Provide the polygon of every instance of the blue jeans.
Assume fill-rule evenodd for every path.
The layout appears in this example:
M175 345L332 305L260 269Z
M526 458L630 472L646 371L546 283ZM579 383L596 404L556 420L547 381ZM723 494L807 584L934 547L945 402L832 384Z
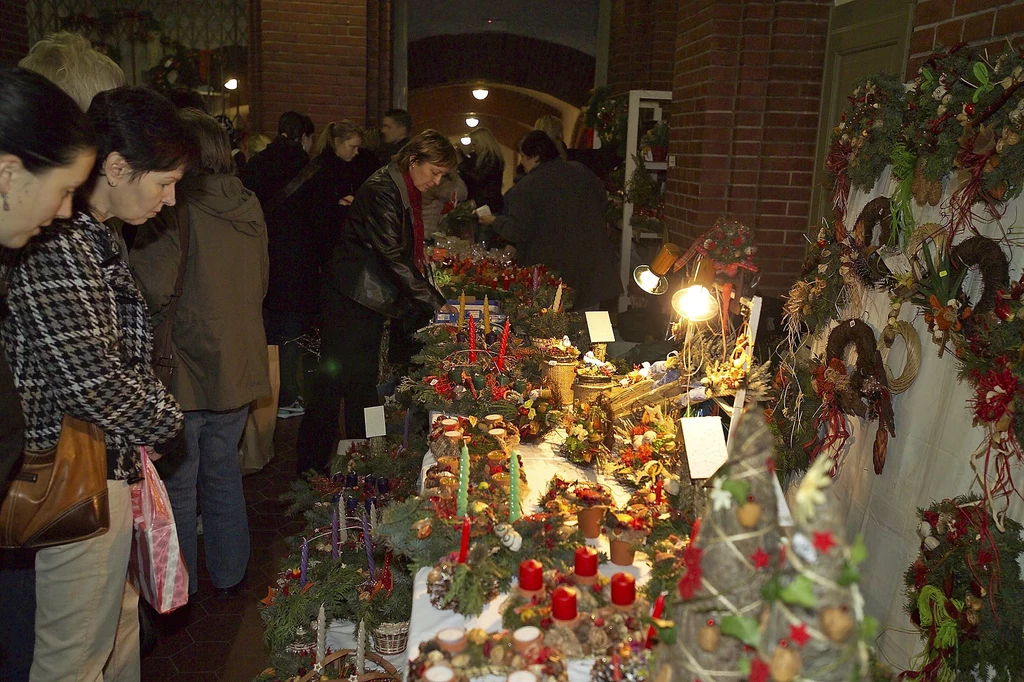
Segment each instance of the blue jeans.
M177 461L161 462L161 470L173 510L180 544L189 572L189 594L194 594L198 588L197 563L197 491L202 510L206 563L213 585L218 588L232 587L243 579L250 556L250 539L238 451L248 412L246 406L229 412L186 411L184 428L185 454Z

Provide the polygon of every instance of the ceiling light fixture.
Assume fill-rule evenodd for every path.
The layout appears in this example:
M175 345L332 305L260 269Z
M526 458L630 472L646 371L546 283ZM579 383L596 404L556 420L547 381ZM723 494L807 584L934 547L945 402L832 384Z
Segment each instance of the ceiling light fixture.
M471 128L475 128L479 123L479 119L473 116L471 116L466 118L466 124Z
M468 135L463 135L460 140L461 144L465 146L470 146L468 145L472 144L472 140L470 136Z
M236 90L238 87L238 80L235 78L231 78L224 83L224 88L228 90Z
M472 94L474 98L478 100L482 100L486 99L489 93L487 88L480 87L473 89Z

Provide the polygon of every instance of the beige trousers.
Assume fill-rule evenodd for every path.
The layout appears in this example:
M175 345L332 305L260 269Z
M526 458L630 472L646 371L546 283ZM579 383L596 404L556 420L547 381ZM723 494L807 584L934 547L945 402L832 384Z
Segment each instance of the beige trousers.
M108 480L110 528L107 533L86 541L40 550L36 558L36 583L37 593L35 647L29 682L139 682L140 676L138 593L126 580L133 530L129 487L126 482Z

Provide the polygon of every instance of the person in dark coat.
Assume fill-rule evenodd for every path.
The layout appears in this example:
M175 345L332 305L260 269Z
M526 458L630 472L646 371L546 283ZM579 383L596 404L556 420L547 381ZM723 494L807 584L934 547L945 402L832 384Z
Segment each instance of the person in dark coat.
M378 168L376 156L361 152L363 129L351 121L330 122L313 147L314 161L321 166L300 189L297 194L297 208L304 213L314 229L314 240L321 258L321 272L326 266L337 242L355 194L359 188Z
M520 141L519 150L526 175L505 194L505 211L503 215L480 217L480 223L492 226L498 234L516 246L518 265L525 266L542 264L557 271L567 285L576 290L576 307L582 310L595 308L622 293L615 252L606 232L605 216L607 193L601 181L582 164L562 159L555 144L545 132L535 129Z
M365 438L364 408L380 404L377 392L378 356L386 320L405 322L392 328L414 329L427 322L435 311L446 307L446 300L424 277L424 231L421 213L422 193L438 184L443 175L457 164L455 149L444 135L429 129L410 140L396 160L374 173L357 192L324 281L324 309L321 318L321 360L309 407L298 434L298 474L325 469L337 434L340 403L344 397L346 438Z
M476 128L469 135L472 141L472 153L466 156L459 169L460 174L466 185L469 198L474 201L477 207L487 205L492 213L497 214L502 212L504 203L502 193L504 170L504 160L499 143L487 128Z
M386 111L381 120L380 128L382 143L378 150L379 161L381 166L387 165L391 161L393 156L399 152L405 144L409 142L412 128L412 118L406 110L393 108Z
M312 145L313 123L308 117L293 111L283 113L279 121L279 134L266 148L247 163L241 174L242 184L255 194L262 207L266 222L269 242L270 276L264 307L267 343L280 346L280 388L278 416L284 418L301 416L304 411L298 380L300 349L295 340L300 337L318 311L319 282L318 277L319 257L314 232L301 205L300 185L289 187L291 182L307 179L315 169L305 168L310 163L308 152ZM286 197L286 189L294 190Z

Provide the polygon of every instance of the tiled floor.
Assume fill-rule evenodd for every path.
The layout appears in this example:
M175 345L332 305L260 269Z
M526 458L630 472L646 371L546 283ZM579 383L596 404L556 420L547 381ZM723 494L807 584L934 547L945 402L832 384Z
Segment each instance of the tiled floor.
M249 682L268 665L262 642L263 629L256 605L266 594L267 586L275 580L279 561L288 553L283 539L301 530L301 522L289 520L283 515L287 505L278 499L295 479L295 440L300 419L278 420L275 436L275 457L262 472L244 477L243 481L249 516L252 550L247 579L242 595L233 600L221 601L214 598L214 590L206 572L201 537L199 550L200 584L195 600L183 609L158 619L159 640L155 648L144 657L142 663L142 682L197 681Z

